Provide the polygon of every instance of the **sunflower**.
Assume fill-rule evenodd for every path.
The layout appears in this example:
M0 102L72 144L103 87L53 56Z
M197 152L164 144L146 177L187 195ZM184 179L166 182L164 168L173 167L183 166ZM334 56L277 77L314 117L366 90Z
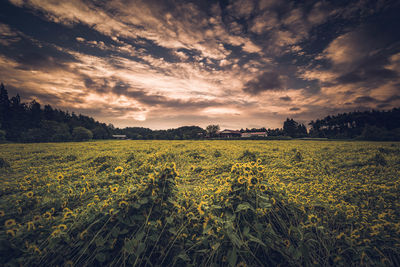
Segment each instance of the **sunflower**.
M119 207L122 208L124 208L128 206L129 205L127 201L120 201L119 203Z
M119 166L115 168L115 174L118 175L122 175L123 171L123 168L120 166Z
M257 164L261 164L262 162L262 160L261 159L257 159L256 163L257 161Z
M246 182L246 178L242 176L240 178L239 176L238 183L240 184L244 184Z
M109 215L113 215L114 213L114 209L112 207L109 211Z
M201 201L198 206L197 209L200 215L203 215L205 213L202 208L205 203L206 205L206 202L205 201Z
M32 229L35 230L36 228L34 222L30 221L31 222L27 222L27 225L28 231Z
M2 210L0 210L0 217L1 217L5 216L5 212Z
M14 237L15 235L15 230L13 229L8 229L10 230L6 230L6 234L8 234Z
M35 217L34 215L33 221L36 222L40 220L42 218L38 215L36 215Z
M290 246L291 242L287 239L286 238L283 242L287 248Z
M259 189L263 192L267 191L267 187L263 184L260 184L259 187Z
M309 216L308 214L308 220L309 220L311 224L315 225L319 222L319 218L315 215L314 214L310 214Z
M16 225L16 221L14 219L10 219L6 221L5 224L6 227L10 227Z
M57 176L57 178L58 180L62 180L64 178L63 174L59 173Z
M43 217L48 220L49 220L53 217L52 216L50 212L47 212L43 214Z
M70 189L68 190L69 194L73 194L73 189L72 188L68 188Z
M249 180L249 184L254 185L260 184L259 183L259 179L256 177L251 177Z
M71 211L69 211L65 213L63 217L64 219L68 219L69 218L73 215L73 212Z
M79 238L82 240L84 240L88 233L88 232L89 231L85 230L83 231L79 234Z
M81 177L82 181L85 181L86 179L86 178L83 174Z
M262 172L264 170L263 166L258 166L257 169L258 172Z
M34 194L32 191L30 191L26 193L26 195L28 198L32 198Z
M59 226L58 224L58 229L62 231L65 231L67 228L68 227L64 224L60 224Z
M117 193L118 191L118 187L111 187L110 189L112 193Z

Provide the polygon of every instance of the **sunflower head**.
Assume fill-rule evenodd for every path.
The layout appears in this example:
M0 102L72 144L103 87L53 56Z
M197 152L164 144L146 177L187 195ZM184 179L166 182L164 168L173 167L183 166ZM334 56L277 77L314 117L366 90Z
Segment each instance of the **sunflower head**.
M5 212L2 210L0 210L0 217L1 217L5 216Z
M122 208L128 207L128 205L129 205L127 201L120 201L119 203L119 207Z
M240 178L239 176L238 183L240 184L244 184L246 182L246 178L242 176Z
M50 212L47 212L43 214L43 217L48 220L51 219L52 216Z
M117 193L118 191L118 187L111 187L111 189L110 189L112 193Z
M315 215L314 214L310 214L309 216L308 214L308 219L310 222L310 223L314 225L318 223L319 222L319 218Z
M36 222L40 220L42 218L38 215L37 215L33 217L33 221Z
M119 166L115 168L115 174L118 175L122 175L123 171L123 168L120 166Z
M30 191L26 193L26 195L28 198L32 198L34 194L32 191Z
M65 231L67 228L68 227L64 224L60 224L59 226L58 224L58 229L62 231Z
M259 189L263 192L267 191L267 189L266 185L262 184L260 184L259 187Z
M63 174L59 173L57 176L57 178L58 180L62 180L64 178Z
M5 222L5 227L9 228L10 227L16 225L16 221L14 219L10 219Z
M254 186L259 184L259 179L256 177L251 177L250 180L250 184Z

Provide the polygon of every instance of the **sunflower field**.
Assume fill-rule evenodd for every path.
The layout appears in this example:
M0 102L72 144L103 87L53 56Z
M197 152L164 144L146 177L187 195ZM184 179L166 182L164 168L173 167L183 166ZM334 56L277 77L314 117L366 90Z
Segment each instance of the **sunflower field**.
M400 143L329 141L226 141L220 140L198 141L113 141L75 143L0 144L0 265L5 266L324 266L400 266Z

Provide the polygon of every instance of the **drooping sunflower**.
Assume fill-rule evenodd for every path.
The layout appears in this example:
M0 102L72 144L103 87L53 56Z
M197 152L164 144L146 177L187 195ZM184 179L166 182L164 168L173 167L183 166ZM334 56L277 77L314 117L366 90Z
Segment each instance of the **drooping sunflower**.
M79 238L82 240L84 240L88 233L88 232L89 231L85 230L83 231L79 234Z
M16 221L14 219L10 219L5 222L5 227L10 227L16 225Z
M120 166L119 166L115 168L115 174L118 175L122 175L124 169Z

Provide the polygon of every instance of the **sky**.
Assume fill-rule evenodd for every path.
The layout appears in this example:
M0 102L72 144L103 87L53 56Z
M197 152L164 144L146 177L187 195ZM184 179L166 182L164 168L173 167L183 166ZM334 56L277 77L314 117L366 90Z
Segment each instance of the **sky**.
M195 1L117 0L3 0L0 4L0 80L12 96L19 92L22 100L27 102L33 99L60 109L91 116L100 121L120 127L132 126L165 129L188 125L205 126L218 123L222 129L233 129L261 127L274 128L281 127L287 116L303 123L332 114L359 110L400 108L400 1L298 1L276 0Z

